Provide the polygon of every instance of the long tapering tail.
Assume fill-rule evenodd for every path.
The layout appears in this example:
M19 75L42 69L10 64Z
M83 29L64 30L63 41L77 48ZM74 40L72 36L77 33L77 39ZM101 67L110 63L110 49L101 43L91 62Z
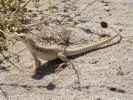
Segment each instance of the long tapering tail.
M76 48L72 49L68 48L65 50L65 55L67 56L71 56L80 54L94 50L98 49L102 46L103 46L108 43L110 42L117 37L118 37L120 38L114 43L113 44L117 43L116 42L120 42L122 38L122 37L119 33L115 31L116 34L114 36L110 37L109 38L104 40L100 42L89 45L85 44L81 47Z

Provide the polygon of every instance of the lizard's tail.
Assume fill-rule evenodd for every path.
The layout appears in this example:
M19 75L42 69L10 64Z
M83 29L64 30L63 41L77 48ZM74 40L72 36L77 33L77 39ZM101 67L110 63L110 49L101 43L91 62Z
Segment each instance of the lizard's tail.
M112 28L115 32L116 34L115 35L110 37L107 39L103 40L100 42L89 45L85 44L81 47L75 48L74 49L66 48L65 53L65 55L70 56L76 55L88 52L94 50L98 49L102 47L102 49L104 45L110 42L114 39L118 37L119 39L115 42L111 44L108 45L110 46L117 43L121 41L122 37L119 33ZM106 47L108 46L107 44Z

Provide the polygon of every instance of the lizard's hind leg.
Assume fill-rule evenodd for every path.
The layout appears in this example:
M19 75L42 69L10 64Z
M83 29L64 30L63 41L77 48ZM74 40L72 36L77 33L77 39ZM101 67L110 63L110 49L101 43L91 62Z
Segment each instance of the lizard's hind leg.
M77 76L78 89L78 90L82 90L81 89L80 79L78 71L75 67L73 63L65 56L63 52L59 52L61 53L58 53L58 57L63 61L65 62L65 64L69 63L72 67L72 68L75 72L75 73Z
M59 52L57 55L62 61L67 62L70 60L65 56L63 52Z

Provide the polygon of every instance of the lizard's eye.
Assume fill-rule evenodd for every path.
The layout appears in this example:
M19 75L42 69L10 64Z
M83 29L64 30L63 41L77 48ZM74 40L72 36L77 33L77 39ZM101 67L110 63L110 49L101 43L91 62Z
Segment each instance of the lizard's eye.
M18 36L22 39L25 39L25 36L23 35Z
M23 34L17 34L17 40L21 40L22 41L26 39L26 36Z

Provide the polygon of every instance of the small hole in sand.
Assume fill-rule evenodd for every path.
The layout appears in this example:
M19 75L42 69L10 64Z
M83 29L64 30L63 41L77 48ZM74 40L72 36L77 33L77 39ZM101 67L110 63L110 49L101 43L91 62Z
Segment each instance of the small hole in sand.
M107 28L108 26L107 22L102 21L101 23L100 23L102 28Z
M54 90L56 88L55 84L51 83L50 82L46 88L49 90Z

